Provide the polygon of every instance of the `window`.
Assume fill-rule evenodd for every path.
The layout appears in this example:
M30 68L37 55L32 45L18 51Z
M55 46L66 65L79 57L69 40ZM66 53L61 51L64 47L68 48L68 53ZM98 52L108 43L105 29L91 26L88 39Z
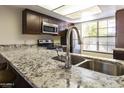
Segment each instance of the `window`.
M83 50L96 51L101 52L105 52L112 53L112 50L115 46L115 19L113 18L107 18L109 19L105 19L93 21L84 23L82 23L82 28L83 44Z

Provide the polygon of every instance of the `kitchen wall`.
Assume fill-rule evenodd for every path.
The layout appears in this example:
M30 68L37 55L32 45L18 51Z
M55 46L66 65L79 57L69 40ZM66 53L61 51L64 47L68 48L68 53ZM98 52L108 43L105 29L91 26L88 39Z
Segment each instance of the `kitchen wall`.
M50 39L54 38L50 35L26 35L22 34L22 10L23 10L22 8L18 8L14 6L15 7L11 6L2 6L1 4L0 9L0 45L16 44L35 44L37 43L37 39Z
M16 44L35 44L37 43L37 39L54 39L54 42L59 42L60 37L54 37L50 35L26 35L22 34L22 10L24 9L20 8L19 8L11 6L0 6L0 45ZM98 56L98 55L102 57L112 58L112 55L108 54L97 53L82 51L82 54L85 54L94 56ZM76 25L80 31L82 31L81 24L76 24Z

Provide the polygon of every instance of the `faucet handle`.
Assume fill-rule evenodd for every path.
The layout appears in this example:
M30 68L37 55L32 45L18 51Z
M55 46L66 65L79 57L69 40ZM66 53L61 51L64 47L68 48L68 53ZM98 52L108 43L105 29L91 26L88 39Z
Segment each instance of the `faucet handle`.
M63 48L59 46L56 46L56 51L58 56L60 56L59 54L59 50L61 52L63 52Z

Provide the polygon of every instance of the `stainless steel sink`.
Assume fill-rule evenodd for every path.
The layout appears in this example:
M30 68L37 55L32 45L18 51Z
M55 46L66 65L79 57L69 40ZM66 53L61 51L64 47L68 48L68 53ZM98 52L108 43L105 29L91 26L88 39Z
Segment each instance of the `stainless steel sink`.
M74 65L75 65L81 62L85 61L85 58L79 56L73 55L71 55L71 64ZM66 58L66 56L56 56L51 59L57 60L63 62L65 62Z
M111 63L113 62L101 61L87 61L87 62L80 64L79 67L81 67L91 70L99 72L106 74L115 76L119 76L124 75L124 66L118 63L113 63L115 62Z

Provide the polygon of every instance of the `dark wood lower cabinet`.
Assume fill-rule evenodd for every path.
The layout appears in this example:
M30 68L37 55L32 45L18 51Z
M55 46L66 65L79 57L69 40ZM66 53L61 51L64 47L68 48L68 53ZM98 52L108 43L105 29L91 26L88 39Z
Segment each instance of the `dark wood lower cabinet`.
M15 82L14 80L14 84L13 88L32 88L32 87L23 77L18 74L17 75Z
M18 72L17 68L14 67L12 63L11 65L11 62L10 62L5 58L1 55L0 56L0 88L29 88L36 87L34 85L29 83L29 81L22 76L23 75L19 73L21 72Z
M25 78L19 74L12 66L8 64L9 66L9 70L10 68L12 72L13 71L16 76L15 80L13 82L13 86L11 87L16 88L33 88L31 84L29 84L27 80L23 79Z

